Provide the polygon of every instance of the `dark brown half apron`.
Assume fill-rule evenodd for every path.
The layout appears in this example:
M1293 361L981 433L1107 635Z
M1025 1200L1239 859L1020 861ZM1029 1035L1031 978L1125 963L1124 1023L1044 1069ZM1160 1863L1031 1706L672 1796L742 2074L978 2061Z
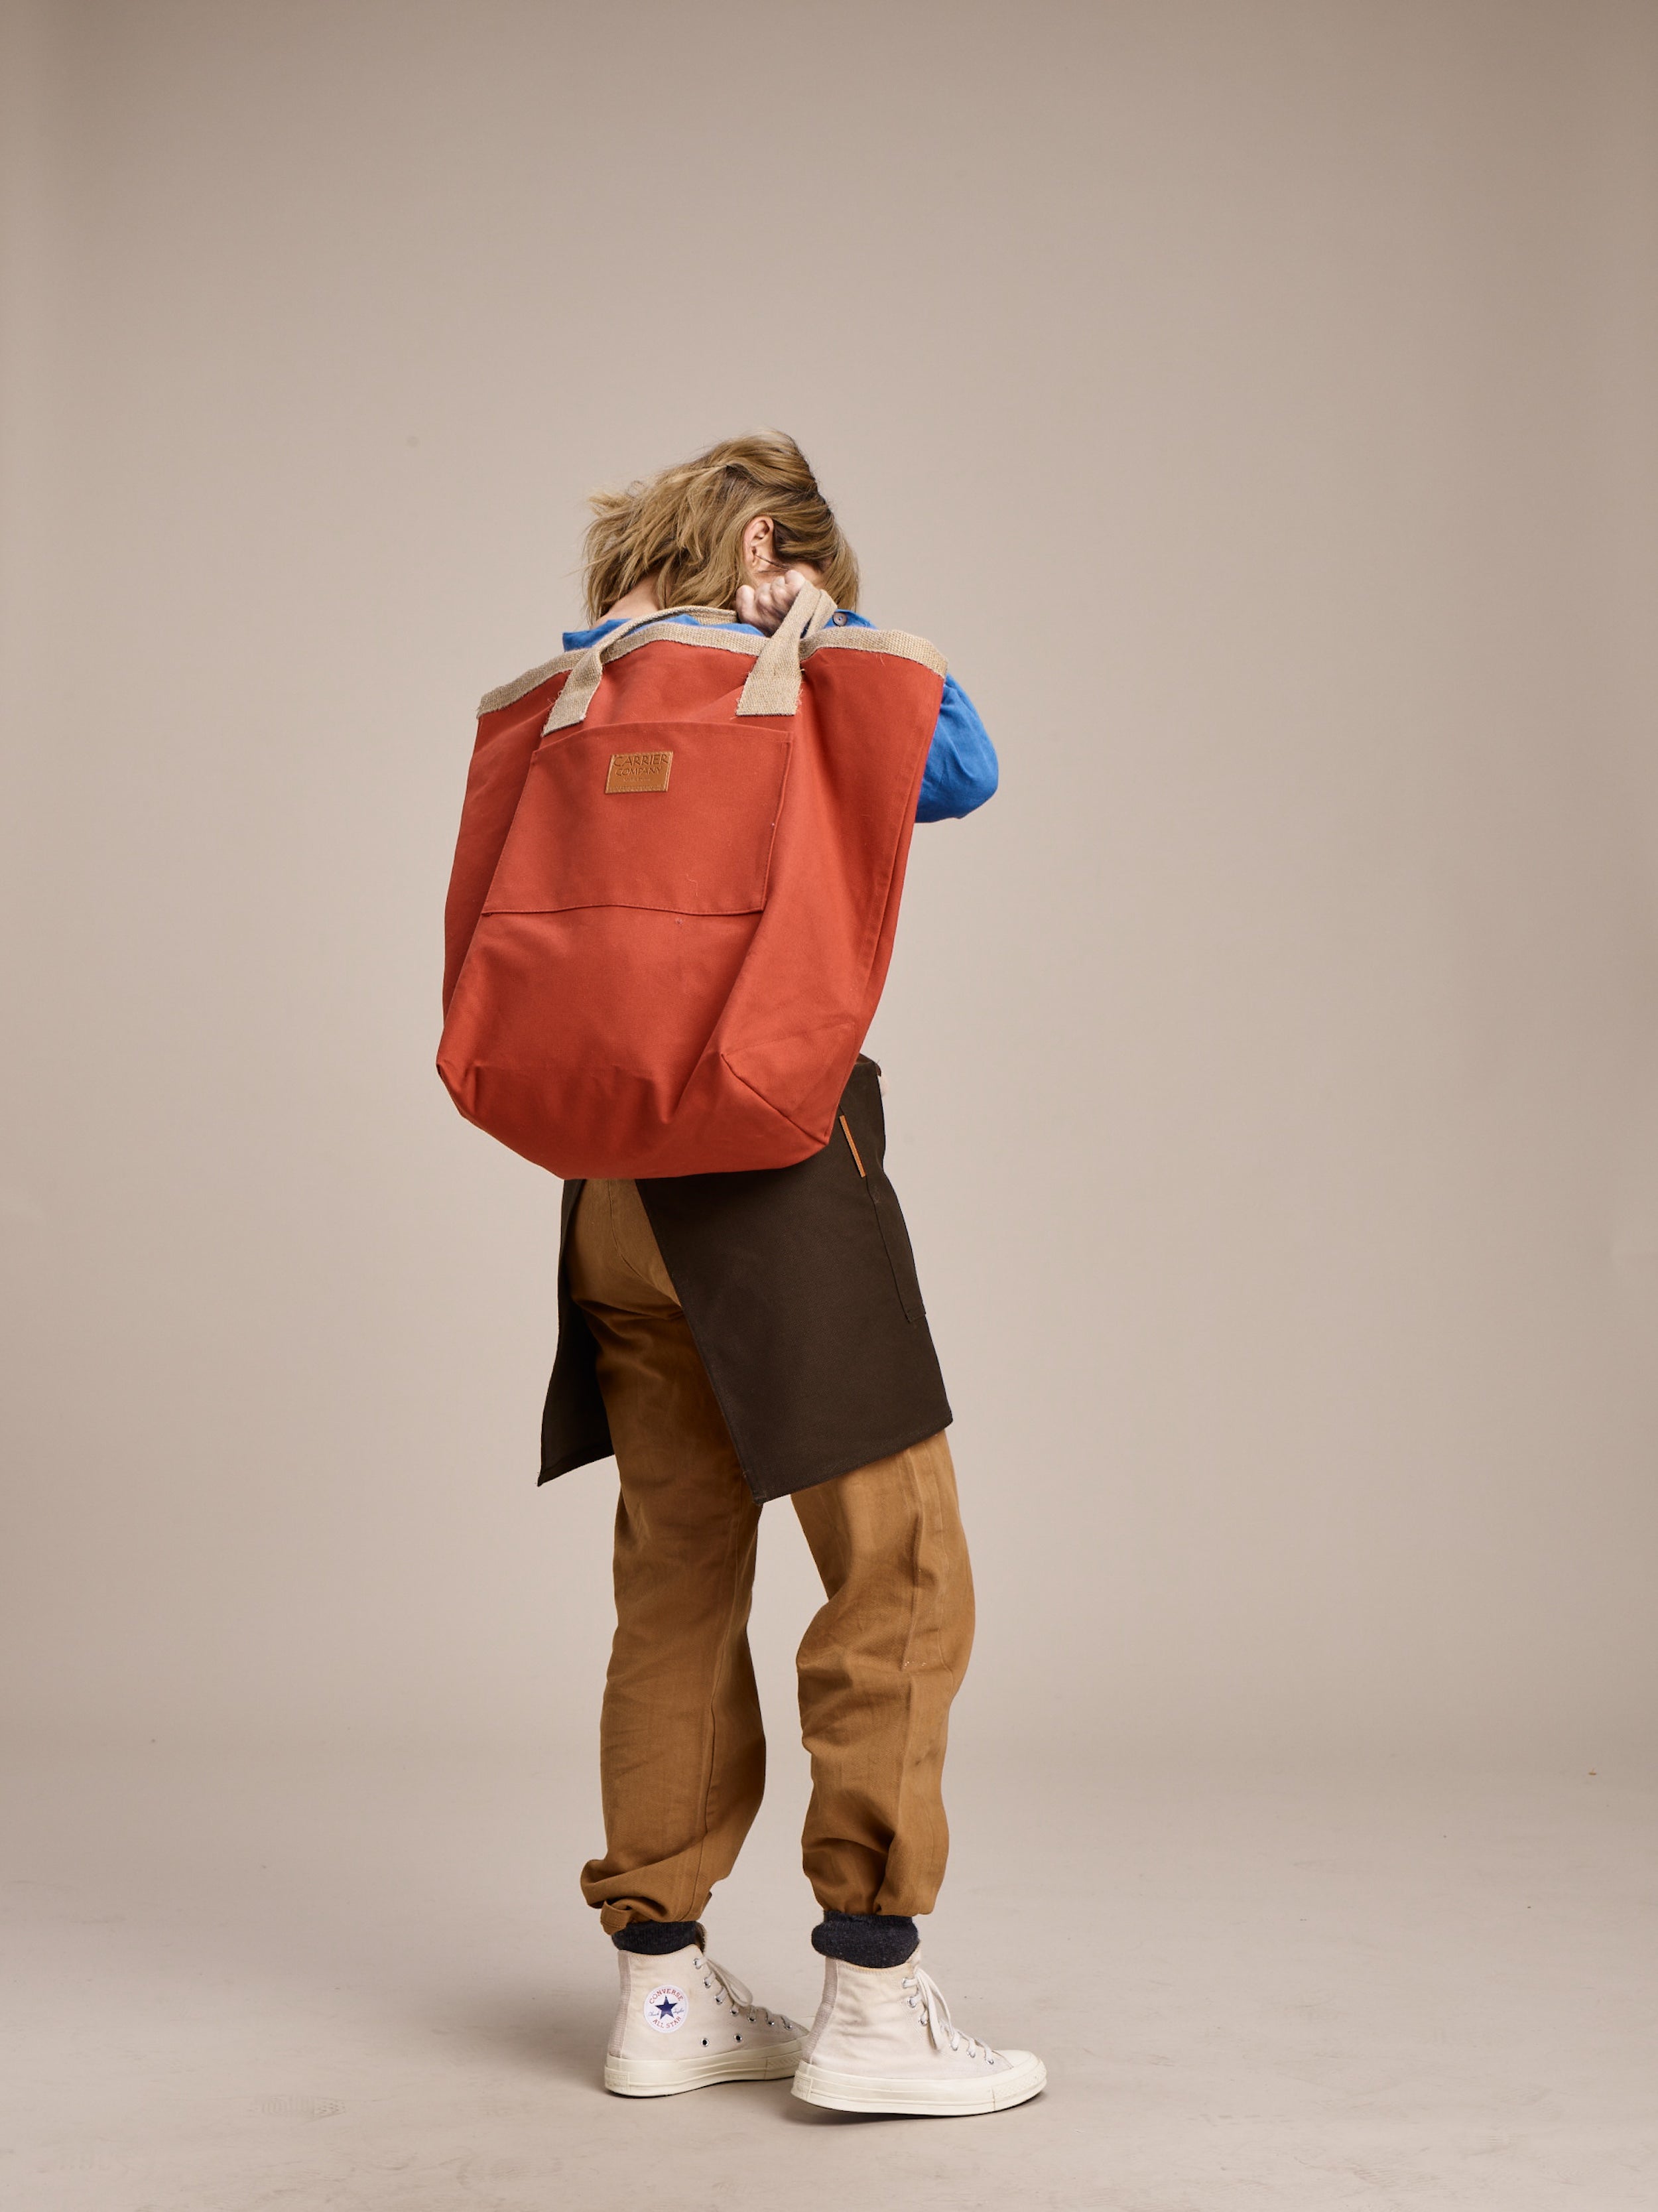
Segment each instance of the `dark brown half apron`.
M927 1322L908 1232L884 1166L885 1134L877 1065L860 1057L847 1084L830 1143L810 1159L780 1169L639 1180L639 1191L751 1491L762 1501L809 1487L917 1443L952 1420ZM544 1415L542 1482L612 1453L612 1445L597 1378L595 1343L568 1288L564 1249L581 1182L564 1185L559 1273L559 1346Z

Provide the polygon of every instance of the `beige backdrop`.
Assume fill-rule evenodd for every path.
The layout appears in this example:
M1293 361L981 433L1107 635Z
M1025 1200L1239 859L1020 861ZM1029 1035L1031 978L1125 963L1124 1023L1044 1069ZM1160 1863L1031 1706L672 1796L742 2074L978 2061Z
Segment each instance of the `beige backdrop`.
M433 1074L442 896L477 694L547 654L575 616L582 495L757 422L799 436L865 558L869 609L941 643L999 740L1004 790L979 817L921 831L876 1049L888 1067L894 1153L950 1384L984 1607L965 1740L1594 1750L1646 1723L1653 1680L1658 1287L1655 670L1658 14L1612 0L604 8L414 0L59 0L9 15L5 446L8 1479L5 1695L20 1727L134 1736L586 1736L604 1656L610 1470L531 1487L552 1332L556 1186L460 1122ZM809 1575L788 1515L769 1516L761 1636L775 1709Z

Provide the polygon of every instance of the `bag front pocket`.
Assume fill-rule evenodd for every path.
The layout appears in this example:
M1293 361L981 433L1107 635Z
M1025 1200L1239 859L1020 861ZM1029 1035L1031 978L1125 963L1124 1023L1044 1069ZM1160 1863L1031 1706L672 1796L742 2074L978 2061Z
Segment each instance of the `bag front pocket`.
M684 721L580 726L547 739L534 754L483 912L532 912L614 905L706 916L750 913L762 909L790 750L789 733L751 726Z

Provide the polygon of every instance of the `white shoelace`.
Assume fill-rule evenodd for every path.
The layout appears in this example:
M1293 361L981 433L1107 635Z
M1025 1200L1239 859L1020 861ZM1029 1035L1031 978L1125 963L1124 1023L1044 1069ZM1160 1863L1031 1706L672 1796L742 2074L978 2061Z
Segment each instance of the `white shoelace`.
M773 2014L768 2008L756 2004L751 1994L740 1981L704 1954L693 1963L703 1972L705 1988L717 1988L723 1998L729 2001L732 2013L744 2012L751 2023L761 2014L768 2027L793 2029L795 2024L785 2016Z
M920 2007L934 2048L943 2050L946 2045L952 2053L965 2045L969 2059L981 2056L993 2063L996 2054L992 2048L974 2037L954 2028L947 2003L941 1990L927 1972L917 1965L902 1985L916 1992L908 2001L912 2008Z

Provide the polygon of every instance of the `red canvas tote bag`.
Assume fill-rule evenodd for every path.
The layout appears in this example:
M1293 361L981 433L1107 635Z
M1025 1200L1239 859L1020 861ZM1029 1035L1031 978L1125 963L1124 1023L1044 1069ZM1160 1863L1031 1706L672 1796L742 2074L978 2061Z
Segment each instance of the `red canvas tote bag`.
M461 1113L515 1151L564 1178L672 1176L789 1165L823 1147L885 981L922 774L942 696L944 661L926 641L899 633L836 626L829 597L809 586L769 641L701 624L734 621L730 610L682 609L698 626L647 615L483 700L447 905L445 1023L437 1065Z

